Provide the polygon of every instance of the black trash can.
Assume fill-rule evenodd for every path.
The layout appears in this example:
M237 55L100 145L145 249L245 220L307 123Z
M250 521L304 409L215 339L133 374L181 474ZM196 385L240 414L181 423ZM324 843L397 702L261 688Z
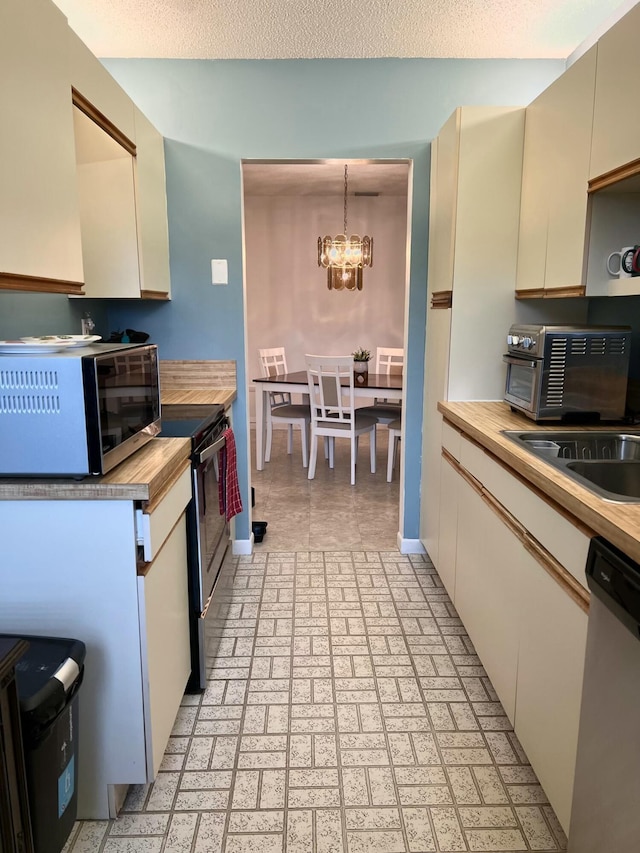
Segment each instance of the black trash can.
M85 645L79 640L65 638L19 635L30 643L28 650L16 666L16 679L21 711L21 722L31 819L36 853L60 853L72 830L77 812L78 738L78 693L84 673Z

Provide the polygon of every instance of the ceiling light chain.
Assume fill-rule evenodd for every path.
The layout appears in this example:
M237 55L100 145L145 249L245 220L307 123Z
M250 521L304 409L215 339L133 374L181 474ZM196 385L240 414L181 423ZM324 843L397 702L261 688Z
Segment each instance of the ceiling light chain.
M327 236L318 239L318 265L327 269L327 283L328 289L362 290L363 284L363 266L373 266L373 238L366 236L362 238L358 235L347 236L347 206L348 184L348 167L345 163L344 172L344 233L338 235L334 238Z

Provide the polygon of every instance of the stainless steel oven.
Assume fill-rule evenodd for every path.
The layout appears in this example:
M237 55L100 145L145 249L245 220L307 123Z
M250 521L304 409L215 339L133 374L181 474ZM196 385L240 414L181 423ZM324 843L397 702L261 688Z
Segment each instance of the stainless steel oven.
M184 436L192 438L192 472L193 496L187 511L191 653L192 671L186 692L199 692L206 688L206 657L216 651L209 648L214 632L211 628L214 611L213 598L229 543L229 526L220 511L218 487L219 473L218 455L226 443L224 434L229 424L222 406L193 406L171 405L162 407L162 436Z
M504 398L512 407L536 421L561 420L620 420L625 412L627 380L631 343L631 327L513 325L507 337L508 352L502 357L507 367Z

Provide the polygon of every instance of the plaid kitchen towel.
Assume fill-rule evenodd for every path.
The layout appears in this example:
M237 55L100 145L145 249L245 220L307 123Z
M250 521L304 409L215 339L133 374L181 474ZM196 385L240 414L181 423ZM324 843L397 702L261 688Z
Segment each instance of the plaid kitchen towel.
M232 429L228 428L224 431L225 444L219 452L219 500L220 514L225 516L226 520L230 521L234 516L242 512L243 508L239 487L237 469L237 457L235 439Z

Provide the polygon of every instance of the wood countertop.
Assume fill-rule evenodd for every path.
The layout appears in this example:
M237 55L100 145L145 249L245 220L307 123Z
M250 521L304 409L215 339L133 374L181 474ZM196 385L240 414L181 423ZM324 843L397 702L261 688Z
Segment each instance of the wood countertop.
M99 477L87 477L82 480L66 479L36 479L0 478L0 500L129 500L152 501L189 465L191 443L189 438L155 438L107 474Z
M227 407L237 398L236 390L231 388L223 388L219 389L201 389L161 390L161 405L204 405L221 404Z
M510 407L502 402L439 402L438 408L448 422L489 451L521 477L589 528L606 539L636 561L640 563L640 503L623 503L604 500L550 464L537 457L502 434L501 430L541 431L541 435L550 431L580 431L588 428L562 424L537 424L523 415L511 412ZM605 430L612 427L595 428Z

